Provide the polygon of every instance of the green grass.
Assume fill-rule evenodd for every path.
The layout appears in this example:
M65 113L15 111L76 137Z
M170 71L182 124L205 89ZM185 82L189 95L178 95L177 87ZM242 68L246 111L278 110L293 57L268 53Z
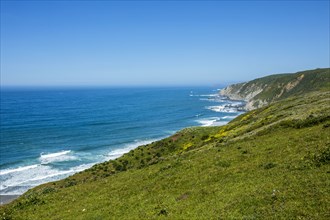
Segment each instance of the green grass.
M14 202L0 208L0 216L4 219L205 219L329 219L330 181L330 92L314 92L299 96L289 98L239 116L227 125L219 127L199 127L187 128L168 138L137 148L115 160L96 165L92 168L60 181L42 185L30 190Z
M231 85L232 93L237 94L244 99L246 97L254 91L259 89L263 90L261 92L249 100L254 101L255 107L261 102L268 103L284 99L289 97L302 95L311 92L328 91L330 87L330 68L323 68L319 69L303 71L292 74L280 74L272 75L260 78L250 81L246 83L242 83L234 85Z

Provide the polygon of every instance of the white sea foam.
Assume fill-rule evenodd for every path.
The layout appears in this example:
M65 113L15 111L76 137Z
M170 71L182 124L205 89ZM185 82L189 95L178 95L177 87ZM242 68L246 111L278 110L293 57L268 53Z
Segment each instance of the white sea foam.
M219 120L221 119L218 117L213 117L211 118L205 118L198 120L195 121L199 123L204 127L209 126L215 125L213 124L215 123Z
M205 95L200 95L200 97L219 97L219 95L217 94L203 94Z
M194 97L220 97L220 95L218 94L203 94L199 95L191 93L189 96Z
M14 173L7 173L7 175L2 175L1 178L0 190L1 194L4 194L3 191L8 188L11 187L18 186L23 183L29 180L34 179L40 177L49 175L55 172L51 167L47 166L38 165L30 169L21 170ZM15 194L15 193L10 191L10 193Z
M227 102L227 101L222 99L216 98L201 98L198 100L203 101L213 102L222 103Z
M227 121L217 121L213 123L212 126L220 126L225 125L229 122Z
M69 155L73 153L72 152L71 150L65 150L67 151L62 151L54 153L45 154L43 153L41 154L39 160L41 163L42 164L47 164L56 162L60 162L73 160L77 160L78 159L75 155Z
M229 104L229 106L234 107L238 107L243 106L244 103L239 101L227 101Z
M65 151L62 151L48 154L42 153L39 158L40 164L35 164L24 166L19 167L11 169L0 170L0 195L13 194L21 194L25 192L29 189L33 187L47 182L54 181L64 178L77 172L79 172L90 167L96 163L91 163L79 165L75 167L60 169L53 166L55 165L50 163L74 160L78 159L70 149Z
M201 126L205 127L208 126L219 126L227 124L230 121L227 119L232 119L236 117L237 116L226 116L222 117L218 117L204 118L196 121L201 124Z
M234 108L230 106L222 105L218 105L220 106L208 106L204 108L211 110L215 112L233 113L237 112L237 108Z
M22 194L32 187L51 181L59 180L73 174L84 170L89 168L96 163L90 163L88 164L84 164L71 168L67 170L61 170L53 168L47 165L37 165L35 166L31 164L30 169L23 169L16 171L14 175L11 172L1 176L0 193L2 195L9 195L13 194L18 195Z
M151 143L159 140L163 138L159 138L159 139L140 140L135 140L135 142L128 144L121 148L113 150L106 155L106 159L108 160L112 160L117 158L123 155L124 154L129 152L129 151L134 149L142 145L150 144Z
M18 184L26 183L35 184L39 183L40 180L43 180L59 176L70 174L74 174L74 173L82 171L89 168L95 164L96 163L92 163L88 164L83 164L76 167L74 167L68 170L62 170L52 169L53 171L46 175L42 176L37 176L34 178L24 181ZM45 182L49 182L47 181L42 181Z
M50 158L57 157L68 154L72 151L70 150L66 150L68 151L62 151L54 153L47 154L41 153L40 159L41 157L41 159Z
M84 164L66 169L59 169L50 164L54 162L66 161L75 159L76 161L78 157L74 155L72 151L68 150L54 153L45 154L41 154L39 158L40 164L35 164L26 166L18 167L14 169L8 169L0 171L0 195L11 195L15 194L19 195L25 193L29 189L33 187L47 182L59 180L78 172L85 170L96 164L96 161L92 163ZM135 148L142 145L148 144L155 141L160 139L151 139L149 140L137 140L133 143L122 146L122 148L113 150L106 155L106 157L102 157L98 162L117 158Z
M238 117L236 116L223 116L225 117L221 117L221 119L232 119Z
M4 175L17 172L23 171L35 168L41 165L36 164L35 165L23 166L16 168L12 169L8 169L0 170L0 176L3 175Z

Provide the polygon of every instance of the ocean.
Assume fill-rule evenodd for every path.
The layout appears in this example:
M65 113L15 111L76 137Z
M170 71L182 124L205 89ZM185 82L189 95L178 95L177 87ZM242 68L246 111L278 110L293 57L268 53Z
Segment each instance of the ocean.
M236 101L231 101L219 96L216 88L199 87L183 88L168 88L1 88L0 126L1 130L0 163L0 195L19 195L31 188L40 184L61 179L90 167L97 163L116 158L134 148L163 138L171 135L183 128L191 126L208 126L225 124L241 113L237 107L244 103Z

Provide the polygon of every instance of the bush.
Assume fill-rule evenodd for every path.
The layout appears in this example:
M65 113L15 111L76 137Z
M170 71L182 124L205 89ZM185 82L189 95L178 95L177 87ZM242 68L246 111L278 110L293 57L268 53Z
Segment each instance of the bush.
M203 139L203 141L209 138L209 135L207 133L205 136L204 134L201 138L202 141Z
M311 115L305 119L301 119L285 120L281 122L280 121L280 126L283 127L289 127L298 129L306 127L310 127L319 124L328 120L330 120L330 116L329 115L325 115L317 116Z
M264 169L270 169L275 167L277 165L275 163L269 162L271 163L267 163L263 165Z
M217 163L216 161L216 166L217 166L221 167L226 168L230 167L230 162L226 161L218 161Z
M323 125L323 128L326 128L330 127L330 123L327 123Z
M42 190L42 194L46 194L56 191L54 188L50 187L46 187Z
M326 150L319 154L314 156L314 161L318 167L319 166L320 166L324 164L329 164L330 162L330 147L328 146Z
M112 161L112 164L115 170L118 171L123 171L124 169L123 165L117 161L113 160L115 161Z
M76 185L77 185L77 181L76 181L73 179L64 179L66 180L64 186L65 188L70 187Z

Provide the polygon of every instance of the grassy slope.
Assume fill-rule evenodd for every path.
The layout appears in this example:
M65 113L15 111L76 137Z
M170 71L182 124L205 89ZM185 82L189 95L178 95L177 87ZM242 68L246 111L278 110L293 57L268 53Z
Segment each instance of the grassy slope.
M93 219L153 219L157 218L194 219L242 218L255 219L283 219L298 218L329 219L330 182L329 178L330 172L329 162L330 158L330 92L316 92L303 96L286 99L266 107L249 112L238 117L226 126L202 128L187 128L170 137L136 149L116 160L101 164L64 180L39 186L29 191L16 201L0 208L0 216L4 219Z
M233 92L238 92L239 96L245 97L255 89L257 88L261 88L264 90L253 98L253 100L259 100L274 101L283 99L289 97L293 95L300 95L304 94L308 92L317 91L327 91L330 87L330 68L323 68L321 69L309 70L295 73L293 74L280 74L272 75L260 78L250 81L246 83L236 84L233 88ZM290 90L284 89L288 84L294 82L302 76L303 75L302 79L295 87Z
M319 69L304 71L293 74L284 74L278 75L278 79L275 75L271 76L267 83L269 84L268 88L261 93L256 96L255 99L277 100L283 99L289 97L293 95L301 95L313 91L322 91L330 89L330 71L329 67L324 69ZM278 98L274 98L281 93L281 90L279 89L290 82L294 81L304 74L304 76L300 82L292 89L288 91L284 89L284 93ZM259 83L265 83L262 79Z

